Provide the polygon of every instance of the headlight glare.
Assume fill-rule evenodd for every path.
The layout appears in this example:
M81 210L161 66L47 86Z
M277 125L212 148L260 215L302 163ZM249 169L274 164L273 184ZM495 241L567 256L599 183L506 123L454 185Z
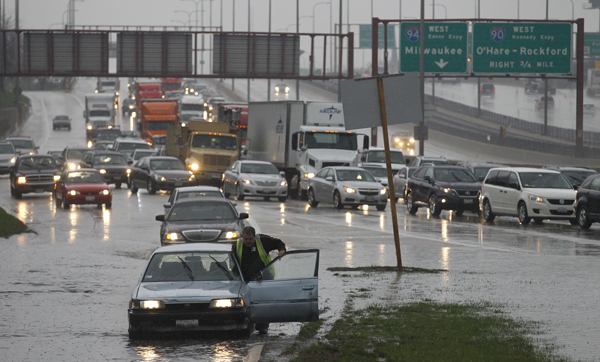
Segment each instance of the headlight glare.
M179 233L173 232L172 233L168 233L165 235L165 239L171 241L177 241L182 239L181 235Z
M348 187L344 187L344 190L348 193L356 193L356 190L354 188Z
M381 189L380 191L380 195L381 194L383 195L387 193L387 190L385 189Z
M146 301L140 301L140 308L143 309L163 309L166 307L165 306L164 302L160 301L148 300Z
M239 307L243 307L244 305L243 299L239 298L233 298L231 299L221 299L211 300L209 307L210 308L228 308Z
M540 202L544 202L544 199L541 197L534 195L530 195L528 196L531 201Z
M106 173L106 170L105 169L101 169L100 168L99 173L104 174Z
M189 167L190 168L194 171L197 171L199 169L199 165L195 163L194 164L190 164Z
M280 182L280 186L287 186L287 181L284 180Z
M227 233L226 231L225 237L226 239L230 239L237 238L238 236L237 232L229 231Z
M26 183L26 178L25 176L21 176L17 178L17 183Z
M60 175L54 175L53 179L54 179L55 182L59 181L61 177Z
M316 175L315 174L314 172L306 172L308 173L304 173L304 178L312 178Z
M79 192L75 190L71 190L69 193L69 194L74 196L75 195L79 194Z
M108 195L110 194L110 190L106 189L108 190L104 190L100 193L104 195Z

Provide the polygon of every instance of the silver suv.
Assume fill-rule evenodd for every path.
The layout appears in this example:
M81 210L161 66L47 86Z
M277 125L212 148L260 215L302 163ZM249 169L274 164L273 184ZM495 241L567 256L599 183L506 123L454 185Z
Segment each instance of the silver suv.
M496 216L504 215L518 217L520 224L528 224L532 219L537 223L541 223L545 219L569 220L572 225L577 224L573 210L573 206L576 196L576 192L564 175L556 171L544 169L503 167L491 169L488 173L481 187L480 206L486 221L493 221Z
M441 157L423 156L419 155L414 158L412 163L411 166L421 166L425 164L442 165L450 165L449 161L444 157L440 156Z
M39 147L35 145L31 137L27 136L12 136L5 139L6 142L12 143L18 154L28 154L30 155L37 154Z

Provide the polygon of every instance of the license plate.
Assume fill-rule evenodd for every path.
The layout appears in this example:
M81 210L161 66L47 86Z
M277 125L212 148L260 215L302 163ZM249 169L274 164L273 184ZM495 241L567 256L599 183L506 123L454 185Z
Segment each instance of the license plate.
M86 196L85 200L88 201L94 201L95 199L95 197L93 196Z
M37 189L36 188L35 193L42 193L45 191L42 189Z
M121 176L114 176L114 180L121 180Z
M176 320L176 326L179 327L185 327L183 328L190 327L197 327L199 324L198 320Z
M567 208L563 207L559 207L557 211L557 212L562 213L566 213L568 211Z
M268 194L272 193L271 189L265 189L264 188L263 193Z
M175 187L179 187L182 186L182 182L175 182L174 185Z
M211 177L214 179L218 179L222 178L222 175L217 173L213 173Z
M372 196L367 196L366 199L367 202L372 201L374 201L374 197Z
M467 204L472 204L473 202L473 200L471 199L464 199L464 203Z

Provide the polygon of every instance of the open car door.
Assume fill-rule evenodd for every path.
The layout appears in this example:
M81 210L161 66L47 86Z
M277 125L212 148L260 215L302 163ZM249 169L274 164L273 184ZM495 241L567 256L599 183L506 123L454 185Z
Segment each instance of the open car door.
M319 249L288 251L283 257L275 259L262 270L262 281L249 281L248 286L250 293L250 320L255 323L318 321L318 279Z

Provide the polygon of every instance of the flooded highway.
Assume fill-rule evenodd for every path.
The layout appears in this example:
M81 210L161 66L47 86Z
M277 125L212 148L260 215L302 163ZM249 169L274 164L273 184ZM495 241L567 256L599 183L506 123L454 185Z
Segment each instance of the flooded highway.
M288 200L284 203L250 198L237 203L237 209L250 215L250 220L262 232L282 239L289 249L321 249L319 272L319 308L324 310L325 328L336 320L350 294L361 290L365 297L353 299L356 307L377 303L401 303L427 299L446 302L487 301L500 305L510 316L540 323L542 334L533 338L558 344L560 353L575 359L600 360L600 352L596 346L600 333L599 290L596 275L600 274L600 225L594 224L586 231L562 221L522 226L516 218L498 217L492 224L477 215L467 212L460 218L444 210L440 217L432 217L424 207L414 215L408 214L403 203L397 205L403 266L448 270L439 274L397 273L335 275L328 267L388 266L396 264L390 205L383 213L374 209L336 209L328 205L311 208L306 201ZM161 214L169 193L161 192L151 196L144 189L133 195L128 189L113 189L112 209L73 205L69 210L58 209L50 193L25 194L20 201L10 197L8 176L0 176L0 206L27 224L34 232L1 239L3 251L0 255L0 298L3 306L0 318L0 352L3 361L77 360L102 361L241 361L252 347L259 344L275 350L293 342L301 323L273 324L265 337L256 333L249 338L215 334L169 337L156 340L130 341L127 332L127 307L131 293L151 252L159 246L159 222L154 220L155 215ZM41 147L40 152L84 143L85 135L80 102L89 85L83 82L75 93L33 93L33 116L21 133L31 135ZM73 118L73 131L52 131L49 123L54 114L70 113ZM121 120L122 129L127 129L128 120Z

